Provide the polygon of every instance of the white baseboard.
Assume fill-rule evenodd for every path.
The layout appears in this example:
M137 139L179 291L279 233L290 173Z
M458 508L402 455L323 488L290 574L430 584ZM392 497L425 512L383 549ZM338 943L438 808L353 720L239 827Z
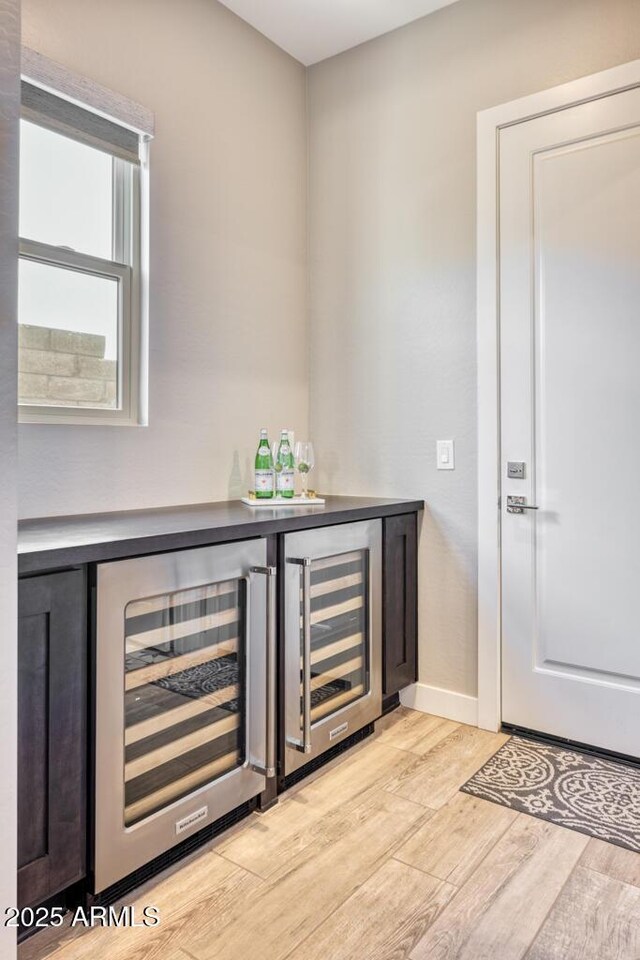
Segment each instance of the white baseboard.
M422 683L416 683L400 692L400 700L403 706L470 725L477 726L478 722L478 698Z

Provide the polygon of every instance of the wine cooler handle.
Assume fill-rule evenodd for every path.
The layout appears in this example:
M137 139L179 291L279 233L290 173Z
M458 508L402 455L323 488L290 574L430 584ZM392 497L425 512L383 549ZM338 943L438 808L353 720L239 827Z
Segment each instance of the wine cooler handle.
M267 627L266 672L266 754L264 766L256 764L251 765L253 769L269 778L276 776L276 692L277 688L276 655L276 613L277 597L276 588L277 582L276 567L268 566L264 567L251 567L251 573L265 575L267 579L267 604L266 615Z
M290 744L300 751L308 754L312 752L311 733L311 562L311 558L287 558L287 562L297 564L302 567L303 581L303 618L302 673L302 737L300 743L289 740Z

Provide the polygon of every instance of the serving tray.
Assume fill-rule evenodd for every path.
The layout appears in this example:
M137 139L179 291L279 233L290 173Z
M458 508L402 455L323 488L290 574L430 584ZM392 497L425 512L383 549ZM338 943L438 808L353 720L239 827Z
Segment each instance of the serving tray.
M241 502L249 506L259 508L271 508L284 506L287 507L295 507L322 506L326 503L323 498L316 496L312 498L304 498L300 496L295 496L292 498L274 497L270 499L261 499L245 497L241 498Z

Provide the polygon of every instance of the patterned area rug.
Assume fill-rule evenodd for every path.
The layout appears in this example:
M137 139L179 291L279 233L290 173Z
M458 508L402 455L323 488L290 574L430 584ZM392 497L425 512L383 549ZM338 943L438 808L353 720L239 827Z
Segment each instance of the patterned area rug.
M640 853L640 769L514 736L460 789L464 792L621 846Z

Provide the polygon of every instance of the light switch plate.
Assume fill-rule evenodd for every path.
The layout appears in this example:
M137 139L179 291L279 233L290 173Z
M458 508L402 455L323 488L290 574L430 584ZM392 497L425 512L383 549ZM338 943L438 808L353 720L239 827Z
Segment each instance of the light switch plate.
M437 469L442 470L451 470L455 469L455 461L454 440L442 440L437 442Z

